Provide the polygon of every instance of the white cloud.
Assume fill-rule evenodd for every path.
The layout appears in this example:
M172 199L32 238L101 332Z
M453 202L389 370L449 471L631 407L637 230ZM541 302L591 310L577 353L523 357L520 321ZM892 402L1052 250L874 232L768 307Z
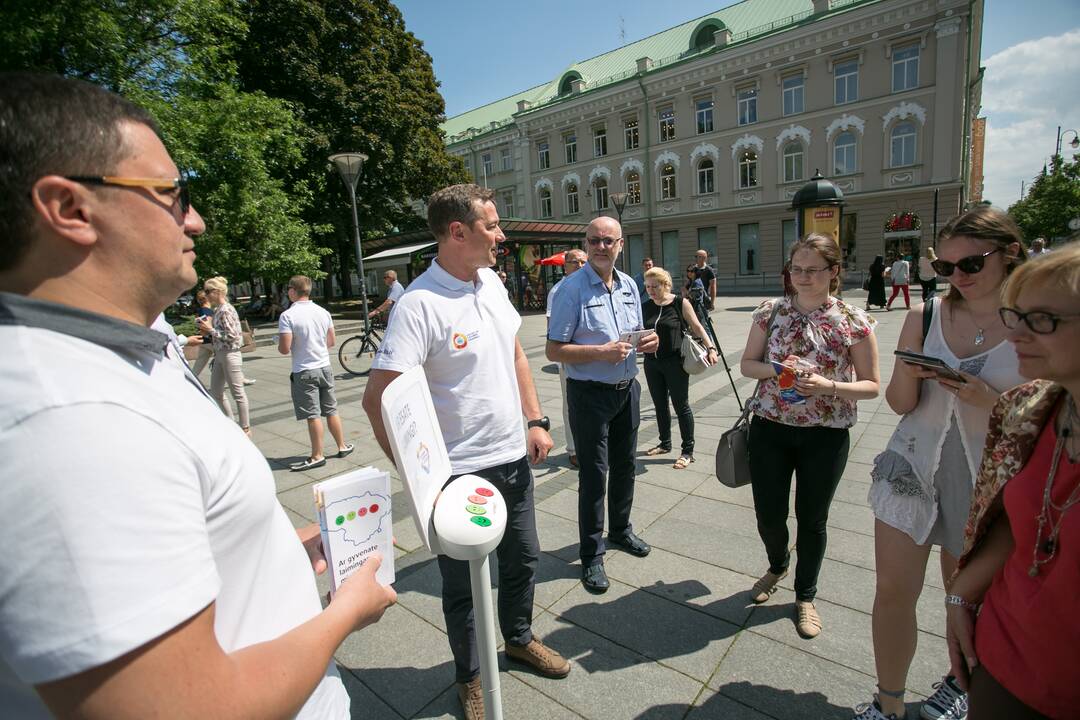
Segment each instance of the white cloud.
M1019 199L1021 180L1029 183L1053 153L1058 125L1080 130L1080 95L1077 91L1076 78L1080 72L1080 28L1061 35L1026 41L1005 49L985 60L982 114L988 118L984 166L985 183L984 197L1004 208Z

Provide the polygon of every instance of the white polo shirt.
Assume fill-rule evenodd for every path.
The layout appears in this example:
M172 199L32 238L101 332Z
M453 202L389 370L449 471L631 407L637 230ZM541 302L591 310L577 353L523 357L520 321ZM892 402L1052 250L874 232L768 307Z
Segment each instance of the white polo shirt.
M309 559L276 497L273 474L260 452L214 404L162 334L143 327L59 305L0 292L0 458L0 509L0 706L14 718L51 718L31 686L98 667L162 635L216 602L215 635L226 653L278 637L322 612ZM298 717L311 720L349 717L349 698L332 662Z
M291 349L292 369L293 373L330 366L329 352L326 341L328 332L333 326L332 317L328 311L308 299L295 301L279 318L278 325L279 334L292 334Z
M519 389L514 364L516 335L522 320L511 304L497 274L489 269L479 269L476 283L457 279L440 267L436 259L421 276L412 282L395 306L394 318L374 359L373 368L404 372L420 364L424 367L435 408L449 454L453 474L462 474L518 460L527 452Z

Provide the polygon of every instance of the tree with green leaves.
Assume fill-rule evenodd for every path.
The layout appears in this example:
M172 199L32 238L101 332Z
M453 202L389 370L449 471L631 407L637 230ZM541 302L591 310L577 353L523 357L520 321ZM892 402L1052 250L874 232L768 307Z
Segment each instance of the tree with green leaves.
M1070 162L1058 155L1051 159L1050 169L1046 168L1034 179L1026 196L1009 207L1008 211L1018 224L1029 241L1037 237L1043 237L1049 240L1066 236L1071 233L1068 227L1069 220L1080 217L1080 162L1075 154Z

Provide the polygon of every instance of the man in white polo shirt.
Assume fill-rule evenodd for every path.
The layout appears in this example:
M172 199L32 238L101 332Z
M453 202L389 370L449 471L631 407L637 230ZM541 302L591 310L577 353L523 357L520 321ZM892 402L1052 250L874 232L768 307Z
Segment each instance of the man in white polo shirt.
M158 314L195 283L193 240L206 229L148 113L116 95L81 81L40 74L0 73L0 342L0 457L4 457L0 485L0 713L23 720L56 717L349 718L349 700L331 655L349 633L377 620L396 595L373 580L377 562L364 564L323 611L312 571L326 562L316 555L317 529L295 530L275 497L274 477L260 451L219 411L164 334L148 328Z
M307 422L312 452L307 459L290 465L291 471L302 471L324 466L326 461L323 451L323 426L320 417L326 417L326 425L337 445L337 458L343 458L353 451L354 445L345 443L343 427L337 409L333 375L328 350L335 342L334 326L330 313L310 300L311 279L302 275L292 276L288 284L289 309L282 313L278 322L278 351L284 355L292 354L292 371L290 375L290 389L296 418Z
M549 420L542 416L527 359L515 335L522 324L494 270L498 243L504 240L491 191L472 184L451 186L433 194L428 201L428 224L438 243L438 255L425 273L412 282L396 306L393 320L375 358L363 402L375 435L386 455L392 457L381 415L381 399L386 386L402 372L423 365L455 477L471 473L486 478L501 491L508 513L507 530L497 549L499 573L498 615L508 658L525 663L547 677L564 677L571 671L568 661L534 637L531 629L535 578L540 552L535 520L532 473L529 464L543 462L552 446ZM468 564L440 554L438 561L443 580L442 603L461 701L467 720L484 718Z

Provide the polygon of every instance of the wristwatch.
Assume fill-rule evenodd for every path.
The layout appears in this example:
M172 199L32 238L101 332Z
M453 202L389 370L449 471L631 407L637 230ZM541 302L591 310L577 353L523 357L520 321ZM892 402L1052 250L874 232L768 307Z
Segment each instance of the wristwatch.
M550 419L546 416L541 417L540 419L528 420L527 427L530 428L538 427L550 432Z

